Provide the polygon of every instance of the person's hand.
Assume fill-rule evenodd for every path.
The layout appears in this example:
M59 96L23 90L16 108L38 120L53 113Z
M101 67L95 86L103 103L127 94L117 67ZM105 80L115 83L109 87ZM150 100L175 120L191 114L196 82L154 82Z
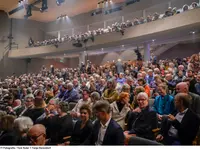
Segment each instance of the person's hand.
M72 117L76 118L77 117L77 113L76 112L72 112L70 113Z
M168 116L168 120L169 119L172 121L176 120L176 119L173 115L169 114Z
M48 118L52 118L50 117L56 116L54 114L50 114L46 117Z
M162 141L164 137L160 134L156 136L156 141Z
M45 108L45 113L47 116L51 113L50 112L48 108Z
M157 118L158 116L158 120L162 120L162 115L159 115L158 113Z
M133 112L137 112L140 113L141 111L141 110L138 106L137 108L133 110Z

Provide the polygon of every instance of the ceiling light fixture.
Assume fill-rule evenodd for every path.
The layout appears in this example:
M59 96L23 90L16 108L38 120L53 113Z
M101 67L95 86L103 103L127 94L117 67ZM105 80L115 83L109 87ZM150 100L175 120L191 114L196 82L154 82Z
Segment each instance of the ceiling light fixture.
M155 42L156 39L152 39L152 42Z

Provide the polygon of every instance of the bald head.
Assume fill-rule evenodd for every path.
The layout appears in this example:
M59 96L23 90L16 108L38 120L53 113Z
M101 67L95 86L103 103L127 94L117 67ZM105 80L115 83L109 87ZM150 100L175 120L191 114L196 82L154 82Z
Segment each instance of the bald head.
M177 84L176 87L176 92L179 93L188 93L189 91L188 90L189 88L187 83L185 82L181 82Z
M29 129L27 136L28 134L28 137L30 140L31 145L45 145L46 139L46 129L43 125L39 124L34 125L30 130Z

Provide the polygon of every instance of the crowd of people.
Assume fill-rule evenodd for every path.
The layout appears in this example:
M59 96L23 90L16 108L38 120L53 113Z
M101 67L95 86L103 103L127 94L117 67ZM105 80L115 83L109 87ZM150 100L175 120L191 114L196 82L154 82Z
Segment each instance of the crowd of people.
M182 7L183 8L177 9L175 6L174 8L170 7L162 14L157 13L157 12L152 15L148 15L146 18L142 17L140 18L136 18L132 20L127 20L126 22L122 22L122 23L117 22L106 28L100 28L96 30L90 31L76 35L68 36L70 35L65 35L59 39L58 38L41 41L33 42L35 41L31 39L29 42L29 47L36 47L50 45L54 45L57 47L60 43L67 42L73 42L73 45L79 47L77 46L82 47L79 45L83 45L80 43L86 43L90 40L94 42L96 36L112 32L119 32L123 35L124 35L125 29L131 27L146 23L154 21L175 15L189 10L195 9L200 7L200 4L195 2L193 2L190 6L186 4Z
M28 74L24 74L18 77L13 75L1 81L0 86L0 145L116 145L137 144L138 138L155 144L174 145L186 145L199 144L200 130L200 54L195 54L190 57L180 59L152 61L147 62L139 61L133 61L123 62L119 59L117 62L107 63L101 66L97 66L88 61L85 66L83 62L80 67L72 69L72 68L57 69L52 66L48 69L43 66L40 73ZM146 143L139 143L144 145Z

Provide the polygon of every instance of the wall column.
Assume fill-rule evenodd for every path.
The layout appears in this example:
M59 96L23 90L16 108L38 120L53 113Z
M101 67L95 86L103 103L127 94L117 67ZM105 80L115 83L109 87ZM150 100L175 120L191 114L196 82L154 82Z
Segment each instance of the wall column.
M149 43L145 43L144 46L144 61L150 61L150 56L151 58L150 53L150 44Z
M82 61L85 65L85 60L86 52L84 51L85 52L80 52L79 55L79 66L81 66Z

